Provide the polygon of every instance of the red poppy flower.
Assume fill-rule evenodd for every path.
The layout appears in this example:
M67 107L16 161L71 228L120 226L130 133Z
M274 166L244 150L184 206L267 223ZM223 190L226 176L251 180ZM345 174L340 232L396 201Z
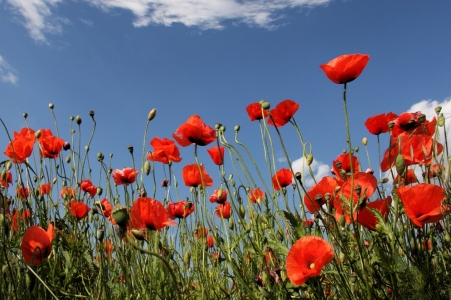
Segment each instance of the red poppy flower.
M31 155L33 148L34 144L34 140L25 138L20 138L19 136L19 138L12 140L8 145L4 153L4 154L10 158L13 163L24 163L29 156Z
M209 248L213 248L215 244L214 241L213 237L212 236L208 236L206 240L207 240L207 247Z
M372 210L376 210L382 217L386 222L390 211L389 207L392 201L391 195L385 199L373 201L374 202L367 203L365 207L357 213L357 222L363 226L371 230L375 230L376 225L378 224L378 220Z
M14 132L14 139L19 139L24 138L30 140L31 140L34 142L36 138L35 137L35 132L33 129L29 128L23 128L19 131L21 132Z
M116 223L113 217L112 216L113 205L109 202L107 198L105 198L100 201L100 206L99 204L98 206L100 207L101 212L105 218L107 218L114 226ZM96 202L97 205L99 202Z
M58 158L58 155L62 148L64 143L64 140L54 136L51 131L50 129L41 129L40 131L41 133L39 139L38 137L40 148L40 155L45 158Z
M443 145L434 141L431 136L424 134L416 134L412 135L407 132L402 132L397 139L392 139L392 145L385 151L383 159L381 163L381 170L384 172L390 169L394 165L396 157L401 149L400 153L404 158L406 166L417 164L423 164L427 165L431 164L433 155L434 146L436 146L435 155L439 155L443 150Z
M268 120L268 124L271 125L275 125L278 127L284 126L285 124L289 122L299 108L299 104L291 100L287 99L279 103L275 108L270 111L270 116Z
M19 222L25 222L31 218L31 214L29 210L24 210L21 214L18 210L14 209L13 212L11 223L11 227L13 232L15 233L19 231Z
M142 197L137 199L136 199L132 206L130 211L130 215L132 222L134 228L138 229L142 229L147 228L153 230L161 231L161 229L169 225L176 225L173 221L168 220L168 215L166 210L163 205L158 201L154 199L146 197Z
M24 200L24 199L28 198L29 194L29 189L28 187L20 186L15 189L16 194L20 200Z
M354 175L354 182L353 186L354 190L351 196L351 188L352 182L350 178L344 183L340 191L340 196L336 197L334 202L334 206L338 215L344 215L348 224L351 220L349 213L349 205L356 205L360 198L368 199L372 196L375 191L377 187L377 180L372 174L363 172L359 172ZM343 203L342 197L347 198L347 203Z
M70 212L72 216L73 216L79 220L80 220L87 216L87 215L91 209L85 203L76 201L77 200L72 200L70 203Z
M396 177L394 181L395 184L404 185L409 185L413 183L417 183L419 182L415 174L413 169L408 169L406 175L402 177L399 177L399 173Z
M136 181L136 175L140 172L137 170L135 170L131 168L125 168L121 170L117 169L112 172L112 176L114 181L116 185L128 185Z
M348 153L344 153L340 155L333 161L333 167L337 167L340 171L341 170L345 171L345 173L350 173L351 171L351 165L350 160L351 162L350 154ZM359 161L357 157L351 154L352 158L353 166L353 171L354 173L359 172L361 171L361 167Z
M228 219L230 218L232 213L230 203L228 202L226 202L222 204L219 204L215 211L216 215L220 218L222 219L223 218Z
M37 266L41 264L50 254L52 249L51 244L54 237L54 229L53 224L49 223L47 231L42 228L38 226L32 226L26 230L22 239L21 247L22 255L24 259L27 264Z
M292 173L290 169L286 169L284 168L280 170L272 177L272 182L275 190L281 190L282 188L292 184Z
M174 162L180 162L182 159L178 148L173 141L166 138L162 140L156 137L150 141L150 145L154 148L154 152L148 154L146 159L161 162L168 165L169 161Z
M80 184L80 188L83 192L91 194L90 195L92 199L96 194L97 192L97 187L92 184L91 180L87 179L84 179Z
M267 117L268 115L267 109L262 111L262 109L260 103L252 103L246 107L246 110L249 116L251 121L260 120Z
M253 203L257 203L260 204L265 198L265 193L258 187L253 190L251 190L248 196L249 200Z
M60 192L60 196L62 199L71 198L75 196L76 194L76 190L74 188L68 187L63 187Z
M180 146L184 147L188 146L193 143L194 143L200 146L205 146L216 140L216 131L212 128L206 125L198 115L194 115L187 119L186 123L181 125L172 136L177 142Z
M316 184L309 189L304 197L304 203L307 210L311 213L315 213L319 211L321 206L326 203L326 193L330 194L330 202L333 206L334 201L335 187L339 186L337 180L331 177L328 176L324 177Z
M3 176L0 176L0 186L2 186L4 188L8 188L11 183L12 185L12 176L10 171L8 171L5 173L4 179ZM1 173L3 174L3 172Z
M211 186L213 185L213 181L209 174L205 172L205 167L203 166L199 166L196 164L189 164L184 167L182 171L182 178L183 176L185 186L191 186L195 187L199 186L203 184L205 186ZM199 167L200 169L201 172L199 172Z
M220 188L221 189L216 189L210 197L209 200L212 203L217 203L222 204L227 201L227 191Z
M207 228L203 227L200 227L196 229L195 234L198 240L199 239L204 238L208 235L208 231L209 232Z
M194 212L195 207L193 203L185 200L176 203L172 202L168 202L167 212L170 219L173 220L177 218L185 218L193 212Z
M286 263L287 276L294 285L301 285L305 283L309 277L315 277L320 275L323 266L331 262L334 256L334 252L330 244L322 238L315 236L305 236L294 243L288 252Z
M396 194L398 195L404 206L405 212L414 224L420 227L427 223L435 223L443 219L444 216L449 213L451 207L444 206L443 202L446 198L445 190L441 187L436 185L423 183L410 187L406 186L402 186L396 189Z
M305 219L304 217L303 222L304 227L312 228L314 225L314 220L312 219Z
M216 146L207 150L213 162L217 165L222 165L224 160L224 146L221 146L219 147Z
M441 164L434 164L430 169L428 173L428 178L441 177L444 171L445 171L445 167Z
M365 125L370 133L374 135L378 135L382 133L386 133L390 131L389 130L388 123L398 118L398 117L395 113L389 112L390 113L377 115L371 117L366 120Z
M359 76L366 66L369 59L369 55L365 54L345 54L347 55L342 55L330 61L326 64L320 65L320 67L325 73L328 78L335 83L339 84L343 84L355 80Z
M408 132L411 135L417 134L421 134L428 135L432 137L435 133L436 121L435 117L430 121L426 119L424 115L421 111L418 111L414 113L403 112L395 121L392 130L392 134L393 138L397 137L404 132Z
M50 183L45 183L40 186L40 194L43 195L49 195L51 193L51 189L52 187Z

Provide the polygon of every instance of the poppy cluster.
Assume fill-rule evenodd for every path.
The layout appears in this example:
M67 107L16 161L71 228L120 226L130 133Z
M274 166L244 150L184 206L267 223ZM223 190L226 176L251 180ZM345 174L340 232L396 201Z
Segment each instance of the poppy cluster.
M260 120L265 118L269 116L268 120L268 124L277 127L281 127L288 123L297 111L299 109L300 105L294 101L289 99L287 99L282 101L273 109L269 111L263 109L263 115L262 112L261 103L252 103L245 108L249 116L251 121Z
M84 193L88 193L91 197L92 198L96 195L97 191L97 187L92 184L91 180L87 179L84 179L80 184L80 188Z

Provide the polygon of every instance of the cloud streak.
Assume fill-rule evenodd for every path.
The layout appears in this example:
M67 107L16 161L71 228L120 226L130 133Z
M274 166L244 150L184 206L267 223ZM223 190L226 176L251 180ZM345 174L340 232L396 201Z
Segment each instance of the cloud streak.
M302 157L292 162L292 167L294 172L300 172L303 176L306 187L310 187L314 185L314 181L309 172L305 157ZM317 160L315 158L310 166L314 174L316 181L320 181L323 177L331 174L330 172L331 168L329 165L325 164Z
M0 56L0 81L13 84L16 84L18 80L18 77L13 73L16 73L16 71L4 60L2 56Z
M221 29L225 28L224 21L231 20L235 22L270 29L275 27L274 22L283 17L283 10L290 9L311 8L328 3L332 0L86 0L84 1L107 12L114 9L120 9L129 11L136 17L132 25L139 27L147 26L152 24L170 26L175 23L180 23L188 27L198 27L202 29ZM54 11L57 5L68 0L6 0L10 5L15 13L23 17L23 23L32 38L39 42L47 42L45 34L49 33L53 34L62 32L62 24L66 23L67 19L55 16Z

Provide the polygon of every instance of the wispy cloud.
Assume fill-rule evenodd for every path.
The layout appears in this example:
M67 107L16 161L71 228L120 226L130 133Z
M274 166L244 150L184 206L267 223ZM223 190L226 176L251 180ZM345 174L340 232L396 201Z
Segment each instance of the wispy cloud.
M16 84L18 80L18 77L15 75L16 71L4 60L2 56L0 56L0 80L3 82L14 84Z
M290 9L310 8L326 4L333 0L194 0L190 1L182 0L84 0L88 3L107 11L114 9L121 9L131 11L135 17L133 24L137 27L147 26L153 24L169 26L175 23L180 23L190 27L198 27L202 29L223 29L225 20L231 20L235 23L243 23L253 26L268 28L275 28L274 21L283 18L283 10ZM62 24L67 23L67 19L54 14L56 6L66 0L6 0L10 5L15 13L23 17L23 23L32 38L40 42L47 42L45 34L49 33L53 34L62 32Z
M305 186L309 187L314 185L314 181L311 176L309 172L305 157L302 157L292 162L292 166L294 173L299 172L303 174ZM325 164L317 160L315 158L310 166L312 169L314 176L317 181L321 180L324 176L330 175L331 166Z
M89 26L92 26L93 24L93 22L89 20L86 20L81 18L80 21L85 24Z

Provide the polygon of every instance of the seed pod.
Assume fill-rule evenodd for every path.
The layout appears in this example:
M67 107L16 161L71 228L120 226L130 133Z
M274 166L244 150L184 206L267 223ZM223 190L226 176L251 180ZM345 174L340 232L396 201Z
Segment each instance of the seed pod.
M399 176L403 176L404 173L406 168L405 161L404 157L400 154L398 154L395 160L395 164L397 172Z
M144 164L143 169L145 174L148 175L150 174L151 166L149 161L147 160Z
M120 204L118 204L113 207L112 214L113 218L119 226L125 227L127 222L129 218L128 211L127 213L127 209L124 205Z
M270 103L267 101L262 101L260 104L263 109L268 110L270 109Z

